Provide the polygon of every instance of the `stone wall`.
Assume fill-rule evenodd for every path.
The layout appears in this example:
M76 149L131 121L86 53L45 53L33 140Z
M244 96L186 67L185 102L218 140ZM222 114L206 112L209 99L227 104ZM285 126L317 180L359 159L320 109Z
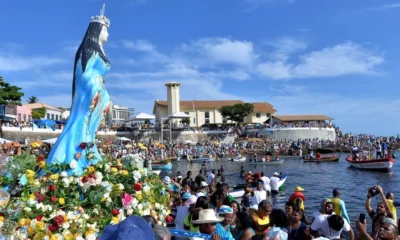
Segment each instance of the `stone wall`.
M335 140L336 138L336 134L334 129L332 128L280 128L276 129L270 129L260 130L259 133L262 134L269 136L269 139L278 140L282 140L289 139L293 140L302 139L310 139L317 138L321 140Z

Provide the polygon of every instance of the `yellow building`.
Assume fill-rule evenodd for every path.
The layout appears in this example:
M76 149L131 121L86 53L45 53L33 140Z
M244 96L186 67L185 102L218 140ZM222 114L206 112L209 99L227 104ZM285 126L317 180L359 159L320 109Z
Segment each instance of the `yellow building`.
M205 124L215 124L227 123L231 122L221 116L218 110L219 109L224 106L234 105L240 103L245 103L240 100L222 100L206 101L202 100L184 101L180 101L179 92L179 88L180 84L176 82L166 83L167 91L167 101L156 100L154 103L153 113L155 116L155 120L158 125L161 119L177 112L184 112L190 116L190 127L199 127ZM253 103L254 109L252 113L245 117L244 122L247 123L262 123L269 119L276 111L272 105L266 102L256 102L258 103Z

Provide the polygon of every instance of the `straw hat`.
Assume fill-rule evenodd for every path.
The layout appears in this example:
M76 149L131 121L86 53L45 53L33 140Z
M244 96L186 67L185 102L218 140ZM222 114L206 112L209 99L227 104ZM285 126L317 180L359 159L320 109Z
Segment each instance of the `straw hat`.
M192 222L193 224L197 224L214 223L221 222L225 219L222 217L217 217L215 214L213 209L204 209L199 212L199 216L198 220L193 220Z

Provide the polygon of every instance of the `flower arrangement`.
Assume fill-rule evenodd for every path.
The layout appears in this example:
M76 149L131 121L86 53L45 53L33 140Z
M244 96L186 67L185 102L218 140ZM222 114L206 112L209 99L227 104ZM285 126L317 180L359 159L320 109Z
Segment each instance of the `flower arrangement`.
M118 223L130 215L151 215L161 224L165 224L165 219L169 213L168 209L170 201L164 185L157 175L148 174L146 170L135 168L130 165L122 165L118 159L104 159L94 166L87 168L82 176L68 176L66 171L69 166L41 166L45 159L37 158L37 172L27 169L20 169L25 172L20 177L19 192L11 198L7 208L0 213L0 227L4 230L7 222L7 234L13 235L15 239L96 239L106 225ZM13 176L2 177L3 185L14 181ZM40 169L48 173L38 177ZM57 169L56 173L49 172L50 167L53 171Z

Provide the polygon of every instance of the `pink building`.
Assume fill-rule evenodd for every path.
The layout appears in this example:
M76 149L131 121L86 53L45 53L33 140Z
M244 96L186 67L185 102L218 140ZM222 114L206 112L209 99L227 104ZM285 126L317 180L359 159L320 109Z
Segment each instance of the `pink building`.
M22 106L17 106L16 113L16 120L19 122L28 123L32 121L32 110L29 108Z

